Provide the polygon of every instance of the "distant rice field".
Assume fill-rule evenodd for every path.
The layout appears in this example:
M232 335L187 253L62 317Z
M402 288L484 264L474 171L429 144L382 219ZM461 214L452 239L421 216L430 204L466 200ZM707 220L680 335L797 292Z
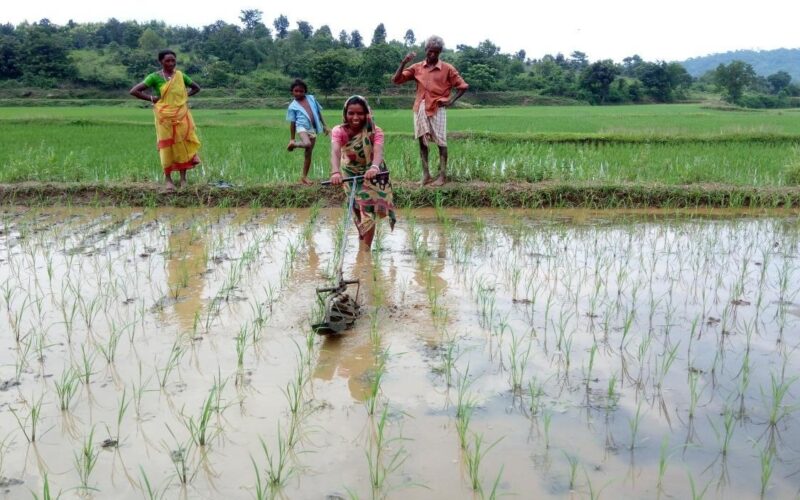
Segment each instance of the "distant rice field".
M800 162L800 111L724 111L704 108L697 104L605 107L535 107L456 109L449 111L450 178L457 181L522 182L552 181L616 183L621 182L678 184L711 183L762 186L781 186L798 182L796 171ZM0 108L0 182L45 181L106 182L159 181L162 175L155 147L152 112L146 108L99 107L37 108ZM196 110L194 115L203 145L203 165L189 176L192 182L204 183L220 180L243 185L296 181L302 160L299 151L291 154L284 150L289 137L283 110L254 109L250 110ZM386 159L397 180L416 180L420 174L418 149L412 136L411 110L377 110L376 121L387 132ZM315 152L311 176L318 179L328 176L329 141L322 137ZM324 114L330 125L339 123L338 103L331 103ZM431 153L432 168L436 170L436 155Z

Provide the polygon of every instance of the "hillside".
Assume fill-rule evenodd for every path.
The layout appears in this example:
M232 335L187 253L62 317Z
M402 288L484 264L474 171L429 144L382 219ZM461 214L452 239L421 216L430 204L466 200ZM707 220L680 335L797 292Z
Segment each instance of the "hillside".
M693 58L680 62L691 75L695 77L701 76L708 71L714 69L720 64L726 64L734 60L741 60L751 65L759 76L768 76L779 71L785 71L791 75L793 83L800 81L800 48L789 49L781 48L781 49L757 51L753 50L744 50L732 51Z

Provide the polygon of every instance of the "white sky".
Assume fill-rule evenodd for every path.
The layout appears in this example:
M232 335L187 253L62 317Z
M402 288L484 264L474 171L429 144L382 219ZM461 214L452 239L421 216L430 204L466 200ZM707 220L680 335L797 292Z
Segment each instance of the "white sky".
M293 30L298 20L305 20L315 28L327 23L335 37L342 30L358 29L368 44L376 25L384 23L389 39L401 40L406 30L411 28L419 40L438 33L449 48L464 44L474 46L488 38L506 54L524 49L530 58L538 58L547 53L582 51L592 60L611 58L619 62L626 56L638 54L646 60L679 60L729 50L791 48L800 47L797 24L800 19L800 0L762 0L757 2L737 0L596 0L443 2L412 0L377 0L358 2L323 0L284 1L252 0L184 0L177 2L149 0L2 0L0 22L16 24L26 20L33 22L45 17L59 25L71 19L77 22L102 21L109 19L147 21L155 18L171 25L187 25L199 28L218 20L238 24L241 9L260 9L265 23L272 30L272 20L281 14L287 15Z

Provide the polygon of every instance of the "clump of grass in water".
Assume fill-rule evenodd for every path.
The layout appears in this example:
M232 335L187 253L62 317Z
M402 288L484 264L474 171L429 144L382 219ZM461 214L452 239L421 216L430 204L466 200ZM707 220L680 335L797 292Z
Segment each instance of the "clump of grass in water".
M70 404L76 393L78 388L79 377L71 367L63 371L59 380L54 381L55 388L58 396L60 410L65 411L69 411Z
M483 493L482 483L480 477L481 464L487 453L499 443L503 439L502 437L491 444L484 448L483 434L473 434L473 440L472 445L465 450L465 457L468 475L470 480L470 485L473 491ZM495 484L495 489L499 481L499 477Z
M97 463L99 452L94 446L93 441L94 427L86 438L79 452L75 454L75 464L80 478L81 484L80 489L86 492L96 489L89 486L89 478Z

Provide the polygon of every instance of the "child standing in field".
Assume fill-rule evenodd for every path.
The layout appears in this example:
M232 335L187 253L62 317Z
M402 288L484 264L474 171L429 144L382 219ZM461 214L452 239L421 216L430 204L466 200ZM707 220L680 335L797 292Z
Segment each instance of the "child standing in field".
M321 108L313 95L307 94L307 85L301 79L297 79L292 82L290 89L294 99L289 105L286 118L290 123L290 139L287 150L291 152L296 148L305 148L303 167L300 183L308 186L314 183L308 179L308 173L310 169L313 149L315 145L317 133L324 132L326 136L330 132L322 117Z

